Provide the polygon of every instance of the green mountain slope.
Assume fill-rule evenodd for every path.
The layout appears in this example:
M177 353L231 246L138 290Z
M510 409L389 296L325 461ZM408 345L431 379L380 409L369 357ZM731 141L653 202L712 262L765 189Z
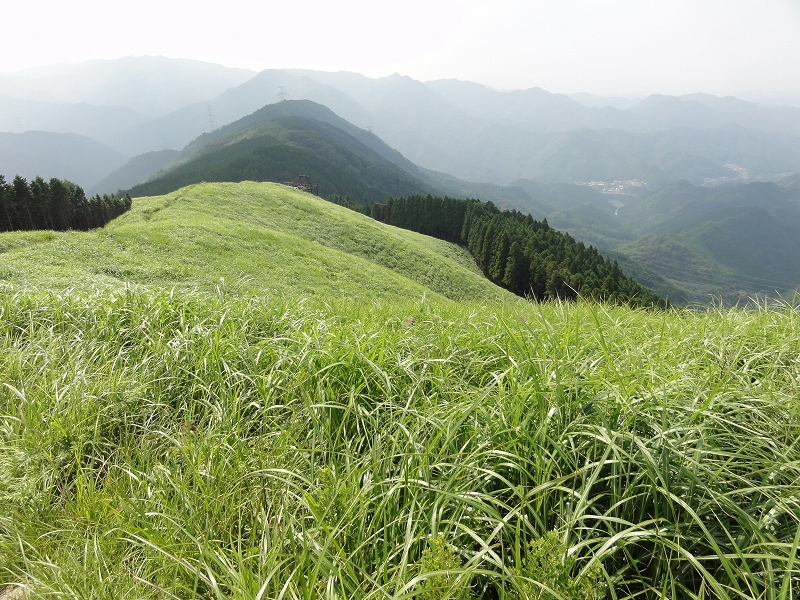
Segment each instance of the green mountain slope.
M520 187L468 182L419 167L382 141L379 137L346 121L325 106L306 100L267 105L235 122L198 137L167 163L153 166L152 172L162 167L161 172L145 175L139 166L150 154L133 159L114 176L115 180L124 177L146 183L131 190L133 195L147 195L170 192L185 185L202 181L293 181L298 174L309 174L320 187L320 195L327 196L333 194L348 195L358 203L385 201L386 197L428 193L461 197L479 197L502 205L531 206L534 214L541 215L528 193Z
M684 181L664 188L649 197L621 208L619 212L620 223L629 227L641 234L680 229L695 225L698 219L713 219L712 213L723 209L752 206L763 208L771 212L793 219L800 218L800 205L797 192L772 183L759 182L743 185L728 185L711 188L694 186Z
M136 198L132 210L100 230L83 233L24 232L0 235L0 277L3 282L24 288L66 289L133 284L211 290L223 284L245 293L274 294L286 297L343 297L361 300L384 298L419 298L429 293L456 299L488 299L512 296L484 279L466 251L454 245L386 225L303 192L275 184L246 182L238 184L201 184L161 197Z
M88 190L90 194L114 193L122 189L127 189L148 180L152 174L167 166L177 159L178 151L166 150L149 152L134 157L124 165L112 172Z
M267 120L211 142L185 163L179 165L163 176L132 188L132 196L168 193L186 185L206 181L294 181L299 174L309 174L326 196L332 194L348 195L356 202L384 201L390 196L399 196L427 192L423 184L334 126L324 122L299 116L286 116Z
M695 186L684 180L645 195L621 194L603 194L583 186L563 186L563 190L554 189L548 197L551 201L546 216L550 225L600 249L603 254L618 260L621 267L638 281L677 302L708 302L711 296L734 304L759 295L791 295L800 285L800 246L796 241L800 223L800 192L790 177L779 184L764 182L713 187ZM536 195L538 186L544 191L553 186L521 181L517 184Z
M634 231L637 240L617 245L617 251L640 262L689 292L691 299L702 301L713 295L733 303L757 295L790 294L800 286L800 244L797 233L800 223L800 194L798 190L769 183L759 183L711 188L695 187L684 181L662 190L643 200L620 209L618 233Z

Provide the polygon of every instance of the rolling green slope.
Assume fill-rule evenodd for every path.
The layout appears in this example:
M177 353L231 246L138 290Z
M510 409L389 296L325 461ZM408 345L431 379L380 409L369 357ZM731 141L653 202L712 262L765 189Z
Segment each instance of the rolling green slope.
M165 196L135 199L132 210L102 229L86 233L25 232L0 235L0 277L3 282L26 289L35 288L56 289L119 286L129 283L153 286L212 290L221 285L240 293L274 294L285 297L416 298L433 293L456 299L486 299L511 296L484 279L465 250L451 244L382 224L314 196L275 184L246 182L238 184L201 184Z

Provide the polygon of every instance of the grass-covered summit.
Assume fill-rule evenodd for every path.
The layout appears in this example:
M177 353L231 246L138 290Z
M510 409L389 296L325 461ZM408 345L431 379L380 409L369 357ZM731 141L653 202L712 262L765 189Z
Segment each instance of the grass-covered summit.
M129 284L212 291L224 281L241 293L284 296L346 297L360 301L378 298L417 298L433 293L456 299L492 299L509 295L483 278L467 251L449 243L386 225L313 196L278 184L245 182L236 184L200 184L163 196L137 199L131 210L102 229L85 232L18 232L0 236L0 275L5 283L29 289L84 289L92 286L117 287Z

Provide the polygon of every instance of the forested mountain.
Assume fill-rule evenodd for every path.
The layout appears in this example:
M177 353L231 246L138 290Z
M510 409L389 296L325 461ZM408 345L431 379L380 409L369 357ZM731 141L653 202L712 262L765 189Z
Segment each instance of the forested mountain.
M757 183L711 187L694 186L687 182L679 182L641 197L616 196L624 204L618 207L587 203L549 214L548 221L555 227L606 251L612 250L625 270L673 299L705 302L714 296L729 302L744 301L758 295L790 294L800 286L800 244L796 233L800 228L800 189L769 183Z
M506 205L524 206L539 216L538 202L519 187L471 183L418 167L369 131L357 127L338 116L324 106L305 100L270 104L235 122L198 137L177 154L144 155L131 161L115 177L128 179L141 172L138 165L153 160L153 166L163 159L163 172L154 174L151 181L130 189L134 195L161 193L198 181L239 181L247 179L263 181L294 181L299 174L309 174L324 196L336 194L349 197L357 203L384 201L391 196L432 193L462 197L479 197ZM97 187L99 192L116 191L113 180Z
M180 149L200 135L211 131L212 127L218 128L236 121L252 113L265 105L278 102L279 86L287 86L290 100L307 99L324 105L346 120L364 126L369 124L369 114L347 95L335 89L302 76L291 75L283 71L265 70L246 82L215 97L185 106L167 115L135 127L119 135L113 145L132 155L165 148Z
M17 174L30 179L43 172L61 179L73 181L85 188L90 188L105 176L125 163L130 158L91 138L70 133L56 133L36 131L28 131L23 133L0 133L0 173L11 179Z
M358 203L381 201L391 196L414 194L427 191L422 183L369 148L345 131L325 121L313 118L310 114L331 113L319 105L305 101L267 106L237 123L199 138L180 153L178 163L162 176L132 188L129 192L135 196L164 194L193 183L233 181L294 181L299 174L309 174L325 195L335 194L346 195Z

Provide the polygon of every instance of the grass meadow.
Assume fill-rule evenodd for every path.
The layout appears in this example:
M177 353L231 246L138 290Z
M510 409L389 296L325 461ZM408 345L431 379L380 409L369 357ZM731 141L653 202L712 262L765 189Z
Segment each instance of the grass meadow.
M789 305L762 309L658 312L588 304L511 304L427 300L387 303L281 302L225 295L128 289L90 293L5 293L0 304L0 504L0 583L25 586L35 598L788 598L800 593L800 487L800 314Z
M0 238L0 598L316 600L381 599L456 600L743 599L800 599L800 312L790 302L743 309L645 311L591 303L526 303L485 282L463 249L382 224L313 197L272 184L196 185L167 196L134 200L133 209L103 229L89 232L3 234Z

